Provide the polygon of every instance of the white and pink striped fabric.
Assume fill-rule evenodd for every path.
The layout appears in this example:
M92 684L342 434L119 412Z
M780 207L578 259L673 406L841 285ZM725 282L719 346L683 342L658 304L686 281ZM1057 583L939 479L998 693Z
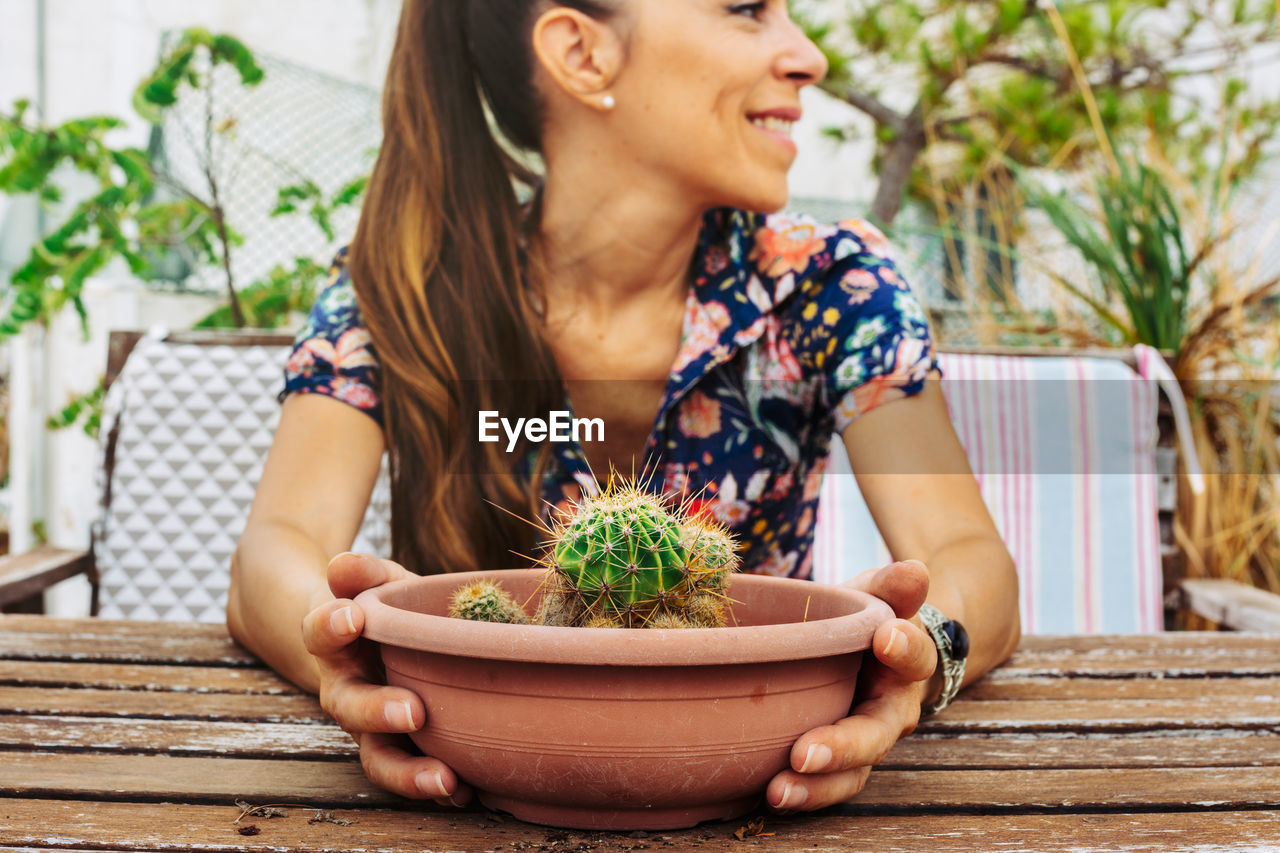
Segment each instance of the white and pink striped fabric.
M1157 385L1116 359L940 354L944 391L954 425L990 511L1018 566L1023 632L1064 634L1157 632L1162 629L1161 578L1155 468ZM836 436L821 498L815 545L815 580L834 583L892 560L861 497L841 441Z

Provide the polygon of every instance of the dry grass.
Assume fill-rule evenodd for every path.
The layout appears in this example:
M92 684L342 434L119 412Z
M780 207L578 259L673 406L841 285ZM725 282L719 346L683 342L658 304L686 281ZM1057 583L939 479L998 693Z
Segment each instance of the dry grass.
M1183 389L1206 489L1197 497L1181 476L1174 536L1184 555L1186 576L1230 578L1280 593L1280 400L1272 400L1272 389L1280 385L1280 341L1275 329L1280 281L1258 269L1262 248L1280 233L1280 225L1252 247L1235 238L1237 212L1231 203L1241 178L1230 162L1219 163L1217 187L1193 186L1164 155L1156 140L1147 140L1142 157L1177 202L1185 243L1195 260L1182 340L1168 360ZM1078 255L1064 249L1064 238L1037 221L1016 187L1003 177L1001 147L993 148L988 174L965 186L949 179L943 158L931 158L930 196L945 239L944 278L952 282L969 313L964 329L944 329L940 337L987 344L1086 347L1126 345L1142 340L1115 293L1103 293ZM1051 303L1052 317L1026 307L1014 286L1015 270L1004 263L993 277L985 265L988 255L971 249L1016 246L1017 276L1024 286L1036 277L1054 284L1043 296ZM1118 155L1108 142L1095 163L1096 174L1115 173ZM990 232L976 237L974 209L986 204ZM1225 123L1223 152L1231 151L1232 125ZM969 258L961 257L958 240L970 246ZM1207 622L1188 622L1186 627L1207 628ZM1096 193L1091 201L1101 209Z

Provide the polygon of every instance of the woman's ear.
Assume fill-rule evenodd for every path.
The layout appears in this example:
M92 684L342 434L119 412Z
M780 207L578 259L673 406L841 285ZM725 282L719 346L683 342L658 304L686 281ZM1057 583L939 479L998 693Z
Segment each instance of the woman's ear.
M558 6L543 13L536 22L533 31L533 49L543 69L562 91L581 102L599 108L603 94L612 86L623 64L624 46L620 37L611 26L574 9Z

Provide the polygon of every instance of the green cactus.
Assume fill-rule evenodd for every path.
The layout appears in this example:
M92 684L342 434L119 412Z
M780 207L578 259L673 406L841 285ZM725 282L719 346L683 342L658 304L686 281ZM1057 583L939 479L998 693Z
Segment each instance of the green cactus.
M500 584L487 581L476 581L456 590L451 599L449 613L450 617L479 621L515 624L528 624L530 620L513 597L502 588Z
M627 482L612 480L602 494L586 499L551 531L542 562L548 570L542 582L540 603L532 621L499 585L484 581L474 582L456 591L448 615L471 620L565 627L620 628L671 628L724 627L730 613L726 593L727 577L741 565L734 540L723 526L703 516L689 516L683 507L669 509L661 499Z
M611 481L604 493L584 500L574 515L555 530L544 559L552 577L543 608L559 617L554 623L601 627L716 627L725 624L724 592L727 575L739 566L733 541L723 527L700 517L686 517L682 509L670 511L660 499L628 483Z

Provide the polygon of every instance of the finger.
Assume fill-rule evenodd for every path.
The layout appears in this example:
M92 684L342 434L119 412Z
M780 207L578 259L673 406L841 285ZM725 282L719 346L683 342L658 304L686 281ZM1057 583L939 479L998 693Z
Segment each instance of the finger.
M362 678L360 674L348 674L323 681L319 699L323 710L348 732L391 733L409 733L422 728L426 721L426 710L420 697L410 690L373 684Z
M908 618L914 615L924 601L929 587L929 573L925 564L917 560L907 560L893 563L884 567L864 572L847 581L846 585L875 596L889 604L899 618Z
M820 727L805 733L793 745L790 756L791 769L797 774L795 782L808 776L847 771L879 763L902 736L915 728L919 718L919 706L911 696L902 690L859 703L853 715L829 726Z
M810 811L846 801L857 795L864 788L872 768L867 765L852 770L820 775L803 777L789 771L779 774L769 784L766 790L766 801L773 810L788 813L796 811Z
M880 625L873 636L872 647L877 661L904 681L922 681L931 677L936 669L938 658L937 645L925 631L913 623L903 619L895 619Z
M323 658L338 655L348 656L354 653L350 646L359 638L364 626L364 618L362 610L347 598L330 601L312 609L304 618L302 629L304 645L312 655Z
M443 805L465 805L471 798L473 791L460 781L451 769L436 759L409 752L402 747L405 742L402 738L380 734L364 734L359 737L361 763L366 775L376 786L411 799L431 799Z
M389 582L414 576L409 571L399 564L389 560L380 559L372 555L346 552L335 556L328 565L328 580L330 588L336 598L341 599L353 598L364 590Z

